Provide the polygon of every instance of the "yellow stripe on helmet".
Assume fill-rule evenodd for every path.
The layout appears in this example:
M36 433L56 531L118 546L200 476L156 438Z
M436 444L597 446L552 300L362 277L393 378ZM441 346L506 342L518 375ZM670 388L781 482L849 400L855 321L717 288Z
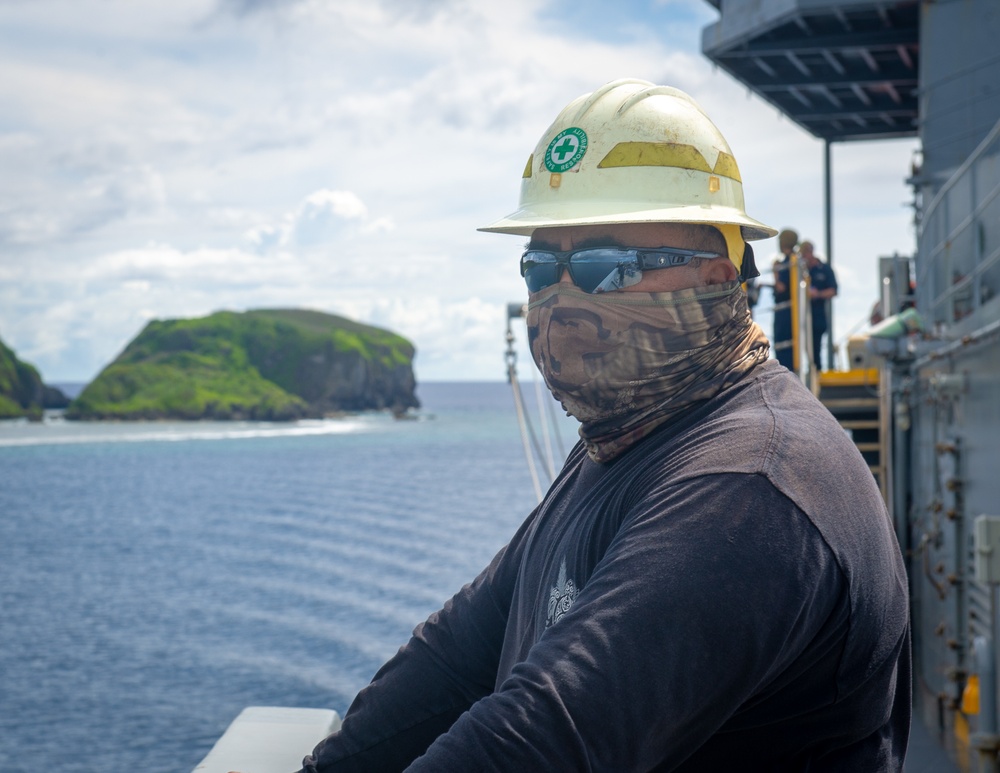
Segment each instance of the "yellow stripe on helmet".
M654 166L682 168L724 176L741 183L740 174L733 155L720 151L714 168L710 167L699 149L689 144L662 142L635 142L627 141L617 143L598 164L598 168Z

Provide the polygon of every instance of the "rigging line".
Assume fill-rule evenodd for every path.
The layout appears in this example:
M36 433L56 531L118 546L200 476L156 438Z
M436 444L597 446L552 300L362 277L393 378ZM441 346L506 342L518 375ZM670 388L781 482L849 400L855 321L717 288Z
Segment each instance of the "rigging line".
M517 356L514 346L515 339L511 325L511 319L524 316L526 308L523 304L508 304L507 325L505 337L507 348L505 356L508 379L513 391L519 426L526 458L533 481L538 501L542 500L542 491L537 472L535 459L532 455L528 440L529 435L539 463L543 463L545 458L529 416L525 408L523 395L516 371L516 362ZM555 479L554 463L549 451L549 480L546 485ZM544 430L544 417L542 417Z
M519 385L517 380L516 369L511 362L508 366L508 378L511 385L522 443L537 499L540 503L542 499L542 491L528 439L526 428L527 424Z
M560 459L565 460L566 456L566 452L561 433L559 428L558 421L554 406L555 400L548 393L544 402L546 410L556 441Z
M553 443L549 431L549 425L545 419L543 403L545 399L542 392L537 370L532 367L532 380L534 385L536 400L539 411L539 422L541 427L549 478L550 481L555 478L555 461L553 455Z
M515 371L513 384L515 385L521 400L525 427L526 427L539 462L544 461L544 455L538 440L536 432L529 413L524 405L523 395ZM550 483L553 477L546 484Z

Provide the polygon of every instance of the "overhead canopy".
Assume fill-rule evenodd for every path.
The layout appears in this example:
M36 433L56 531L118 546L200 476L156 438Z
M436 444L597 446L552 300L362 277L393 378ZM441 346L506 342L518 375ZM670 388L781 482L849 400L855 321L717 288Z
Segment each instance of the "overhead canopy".
M704 55L812 134L820 138L834 141L913 136L917 135L920 6L917 0L759 0L750 4L744 0L706 0L720 11L720 20L703 31L702 48Z

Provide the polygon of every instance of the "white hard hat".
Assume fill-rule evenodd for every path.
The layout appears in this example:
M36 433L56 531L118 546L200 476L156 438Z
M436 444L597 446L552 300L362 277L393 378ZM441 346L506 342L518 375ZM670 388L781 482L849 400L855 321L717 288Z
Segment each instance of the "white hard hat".
M519 207L514 213L478 230L530 236L535 229L556 226L649 222L679 222L738 227L743 240L772 238L778 231L746 215L740 173L729 146L722 134L690 96L675 88L658 86L643 80L627 79L614 81L569 103L542 137L523 171Z

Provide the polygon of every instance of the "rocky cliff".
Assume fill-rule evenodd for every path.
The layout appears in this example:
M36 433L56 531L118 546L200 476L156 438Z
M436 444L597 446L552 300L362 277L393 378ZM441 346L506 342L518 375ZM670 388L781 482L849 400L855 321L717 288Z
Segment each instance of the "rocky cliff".
M20 360L13 351L0 340L0 419L24 417L40 420L43 408L64 408L70 400L59 390L44 384L37 370L31 365Z
M418 406L412 363L415 348L409 341L391 332L321 312L291 309L221 312L200 319L152 321L70 405L66 416L75 419L198 419L202 418L284 420L328 415L335 412L386 409L398 414Z

